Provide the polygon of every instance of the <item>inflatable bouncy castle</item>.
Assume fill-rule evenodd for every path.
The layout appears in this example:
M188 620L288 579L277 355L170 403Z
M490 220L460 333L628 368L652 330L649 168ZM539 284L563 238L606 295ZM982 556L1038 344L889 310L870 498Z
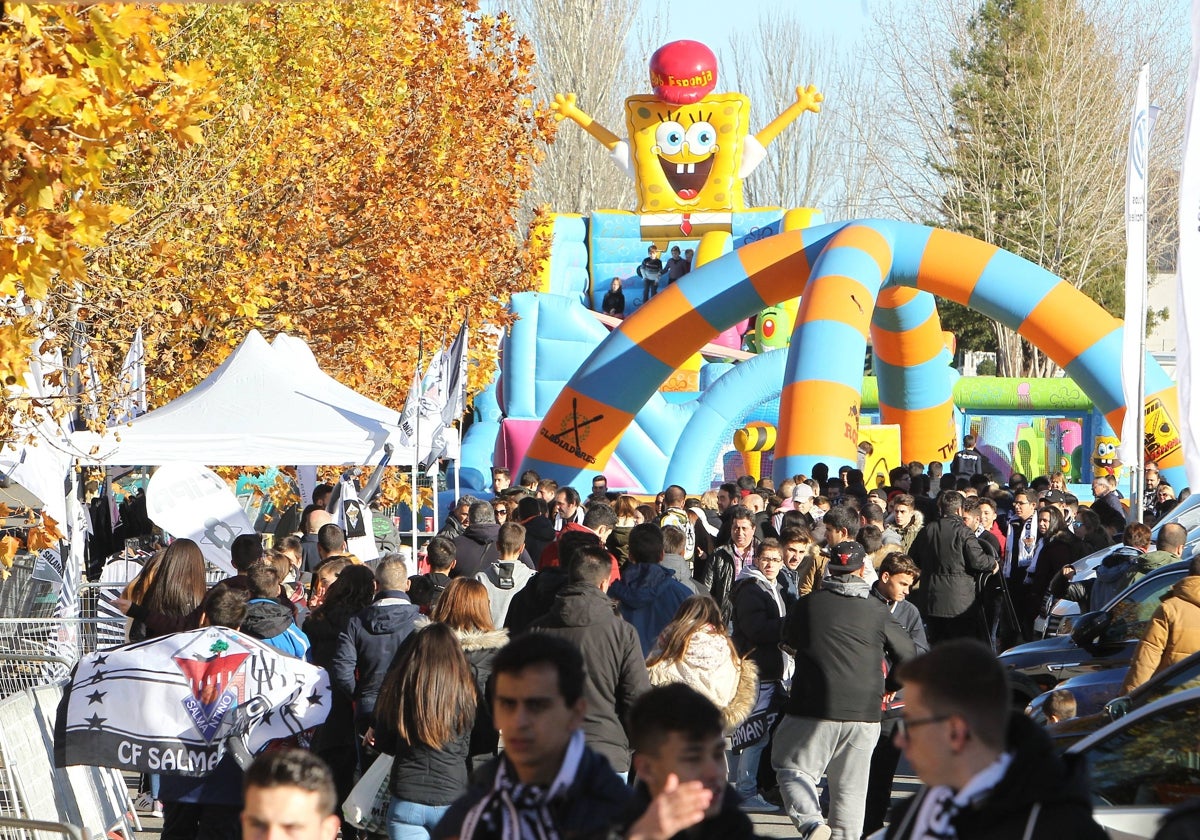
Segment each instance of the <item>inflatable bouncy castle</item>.
M1025 259L960 234L904 222L867 220L826 223L815 209L743 208L741 180L766 158L769 144L804 111L819 111L823 96L812 87L797 88L796 101L756 134L750 134L750 102L740 93L716 93L716 59L697 42L675 42L660 49L651 61L651 93L626 99L626 138L620 138L582 112L571 95L556 97L555 110L603 143L637 184L639 211L593 211L590 216L558 216L540 233L552 243L538 292L513 296L518 321L506 339L498 382L477 403L479 418L464 442L464 483L493 463L526 470L586 489L595 473L605 473L611 488L655 492L673 482L696 491L747 469L746 453L734 447L734 434L754 423L773 426L774 444L753 457L777 479L812 471L813 464L856 464L862 425L874 422L898 429L898 461L949 461L965 432L974 432L997 473L1063 470L1081 482L1101 463L1092 455L1096 440L1120 428L1125 409L1120 382L1121 323L1075 288ZM959 379L935 307L937 296L968 306L1018 331L1064 369L1068 378L1052 380ZM1175 387L1151 356L1146 359L1147 454L1173 484L1184 481ZM637 273L650 248L693 250L692 269L675 282L649 283ZM628 288L624 320L597 318L614 276ZM868 344L876 377L863 379Z

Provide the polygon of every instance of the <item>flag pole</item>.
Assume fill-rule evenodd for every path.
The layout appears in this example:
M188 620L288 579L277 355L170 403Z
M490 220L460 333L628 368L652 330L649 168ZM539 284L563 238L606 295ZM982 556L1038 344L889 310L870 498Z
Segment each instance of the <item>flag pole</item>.
M413 541L412 552L412 559L415 567L419 550L419 516L420 512L419 493L420 422L420 408L419 401L423 380L419 380L417 409L414 422L415 429L414 436L414 444L411 468L411 512ZM422 335L419 331L418 336L417 370L416 377L420 377L423 348Z

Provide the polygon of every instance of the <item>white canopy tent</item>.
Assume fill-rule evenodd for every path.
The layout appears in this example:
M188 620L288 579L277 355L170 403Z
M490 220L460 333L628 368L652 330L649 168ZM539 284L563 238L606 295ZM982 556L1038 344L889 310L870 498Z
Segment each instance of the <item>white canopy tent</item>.
M412 461L412 447L400 446L399 412L353 391L323 372L303 340L281 335L273 346L254 330L224 362L202 382L174 401L104 435L78 431L70 436L75 453L82 462L115 465L160 465L179 461L212 465L367 465L380 461L386 442L396 446L390 462L402 465Z

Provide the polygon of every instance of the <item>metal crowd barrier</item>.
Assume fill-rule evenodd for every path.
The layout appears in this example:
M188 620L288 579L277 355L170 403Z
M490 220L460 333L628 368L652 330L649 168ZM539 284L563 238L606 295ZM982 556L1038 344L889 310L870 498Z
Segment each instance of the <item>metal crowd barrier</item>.
M128 790L119 772L110 768L88 767L54 768L53 763L53 733L56 709L61 697L61 684L51 684L16 692L0 700L0 838L39 838L65 834L79 840L102 840L115 828L131 839L138 826Z

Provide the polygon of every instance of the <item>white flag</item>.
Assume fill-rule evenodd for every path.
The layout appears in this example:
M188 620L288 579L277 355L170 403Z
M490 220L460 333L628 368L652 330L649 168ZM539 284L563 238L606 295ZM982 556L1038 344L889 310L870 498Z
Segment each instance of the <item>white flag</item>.
M1200 0L1192 0L1192 56L1189 71L1185 142L1180 179L1179 216L1179 244L1177 260L1177 379L1180 402L1180 426L1188 485L1193 488L1200 488L1200 403L1194 390L1191 347L1200 348L1200 288L1197 275L1200 270L1200 112L1197 108L1197 78L1200 71Z
M1126 411L1120 434L1120 458L1124 464L1135 465L1141 461L1139 448L1144 446L1140 421L1144 413L1141 373L1145 350L1146 289L1147 169L1149 133L1148 66L1144 64L1139 74L1130 128L1127 158L1125 201L1125 219L1127 246L1125 278L1125 313L1122 355L1122 386Z
M415 450L418 463L427 463L432 453L434 439L438 431L442 428L441 403L439 398L440 388L437 384L437 375L430 376L439 360L435 357L423 379L419 374L419 370L415 371L412 385L400 417L399 424L401 431L401 445ZM432 388L427 387L428 382L433 384Z
M146 386L145 348L142 330L140 326L136 331L132 342L123 362L119 377L119 386L120 402L114 418L114 423L126 423L147 412L148 408Z

